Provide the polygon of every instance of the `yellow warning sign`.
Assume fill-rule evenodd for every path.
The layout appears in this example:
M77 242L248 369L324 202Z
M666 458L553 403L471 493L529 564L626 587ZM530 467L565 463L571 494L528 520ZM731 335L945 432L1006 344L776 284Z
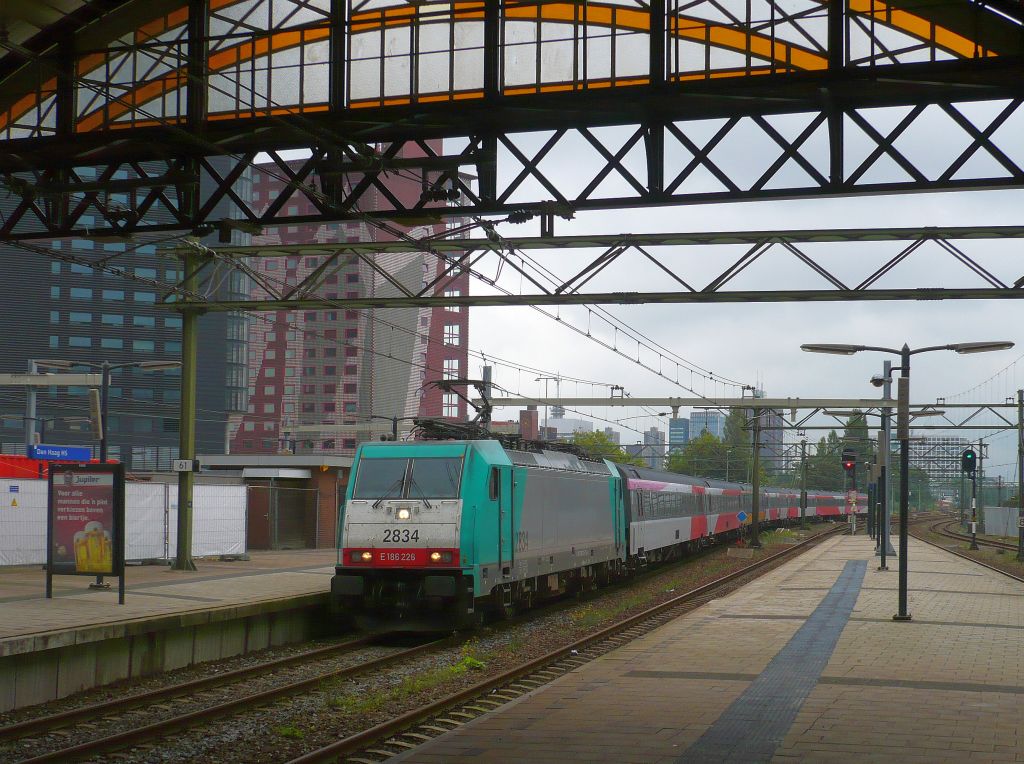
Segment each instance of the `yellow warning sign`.
M17 508L18 506L17 500L16 498L11 500L11 507L13 508Z

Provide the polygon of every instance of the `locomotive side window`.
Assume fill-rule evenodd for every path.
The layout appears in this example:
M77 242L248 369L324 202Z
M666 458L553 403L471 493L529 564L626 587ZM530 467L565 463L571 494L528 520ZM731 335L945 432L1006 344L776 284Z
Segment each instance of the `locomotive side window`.
M408 464L408 459L385 458L387 459L361 459L355 478L355 483L353 493L353 498L362 499L399 498L403 493L403 482Z
M496 467L492 467L490 472L489 489L489 498L492 500L498 500L500 493L500 470Z

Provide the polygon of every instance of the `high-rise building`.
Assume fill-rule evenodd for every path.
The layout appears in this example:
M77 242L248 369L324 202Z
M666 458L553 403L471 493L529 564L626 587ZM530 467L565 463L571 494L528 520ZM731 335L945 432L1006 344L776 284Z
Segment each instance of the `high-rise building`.
M571 440L575 433L586 433L593 432L594 427L592 422L588 420L569 418L557 418L553 417L548 420L547 426L550 430L554 430L556 434L556 439L563 440Z
M923 437L908 441L908 454L910 467L922 470L927 474L930 482L934 486L946 486L959 485L961 477L961 457L965 450L975 444L962 437ZM892 447L898 454L900 441L894 441Z
M71 369L79 373L94 370L85 364L108 362L113 365L181 360L181 316L162 304L165 288L181 278L179 261L166 254L167 244L141 237L124 241L103 241L86 238L50 240L43 245L86 262L69 263L26 252L13 244L0 244L0 251L7 283L18 287L7 290L8 307L0 320L5 342L0 371L27 372L29 360L60 360L81 364ZM148 371L125 365L111 372L106 430L109 458L123 462L129 470L168 470L179 452L180 370ZM199 318L196 437L198 452L217 453L224 451L227 412L245 410L245 349L247 316L212 311ZM90 447L98 455L98 446L90 434L88 388L38 388L36 399L36 432L45 432L46 442ZM26 452L25 392L10 389L0 417L0 443L7 454ZM248 295L247 278L238 271L229 273L210 298L239 299ZM136 210L147 190L105 194L105 204ZM234 190L243 199L248 197L248 176L241 177ZM95 177L92 168L78 167L76 175L86 183ZM120 169L111 180L130 179L130 170ZM234 243L248 244L244 234L233 232ZM0 211L14 202L0 195ZM163 214L153 207L146 218L157 219ZM86 215L80 221L87 226L95 221Z
M719 411L707 410L696 410L691 413L690 420L689 434L690 439L697 439L704 431L708 432L720 440L724 440L725 430L725 415Z
M620 442L621 435L619 431L617 431L610 427L605 427L603 431L604 435L608 438L609 442L617 445L621 443Z
M520 433L522 438L526 440L537 440L539 436L539 413L536 406L532 405L520 411Z
M659 469L663 466L666 448L665 433L657 428L653 426L644 432L644 444L645 448L643 457L651 469Z
M760 441L760 456L765 468L770 471L778 471L785 468L784 419L779 411L772 409L767 409L762 412L759 437Z
M351 454L358 443L392 432L392 417L399 417L399 435L410 431L413 417L441 417L466 420L466 403L453 393L445 393L431 382L468 377L468 310L459 308L347 309L346 299L366 297L395 297L428 289L434 294L467 295L469 274L444 275L448 262L426 251L342 257L325 271L313 294L324 302L317 310L267 313L267 320L251 323L249 350L248 411L233 420L229 438L232 453L263 453L284 450ZM363 220L336 223L279 227L270 235L253 239L255 244L321 244L392 240L396 238ZM252 265L269 284L295 285L322 266L327 255L296 252L282 257L264 257ZM277 173L255 173L253 191L254 205L265 208L285 193L288 180ZM390 178L389 193L411 204L418 200L422 191L419 179L397 173ZM319 214L310 199L296 194L286 203L288 215ZM405 230L418 238L444 234L443 222Z
M690 420L686 418L671 418L669 422L668 437L669 451L682 450L689 441L690 427Z

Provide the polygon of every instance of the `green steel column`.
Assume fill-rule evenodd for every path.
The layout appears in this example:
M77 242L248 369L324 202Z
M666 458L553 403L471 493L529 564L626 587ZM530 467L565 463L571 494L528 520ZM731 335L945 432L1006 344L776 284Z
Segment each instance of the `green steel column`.
M762 547L760 540L760 494L761 490L760 479L760 423L761 409L754 408L752 470L752 511L751 538L750 547L757 549Z
M199 310L183 308L181 388L179 439L179 460L195 460L196 384ZM190 471L179 472L178 499L177 535L176 555L173 570L196 570L192 555L193 501L194 473ZM197 255L189 252L182 257L185 277L183 287L193 293L196 288Z
M1018 562L1024 562L1024 390L1017 390L1017 399L1018 418L1017 427L1017 478L1018 482L1017 491L1018 523L1018 545L1017 558Z

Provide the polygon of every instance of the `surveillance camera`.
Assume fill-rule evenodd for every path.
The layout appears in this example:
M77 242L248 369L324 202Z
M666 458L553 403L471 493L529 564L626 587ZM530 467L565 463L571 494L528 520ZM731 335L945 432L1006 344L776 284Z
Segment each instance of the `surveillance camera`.
M880 375L874 375L870 381L873 386L878 387L883 387L887 380L886 376Z

